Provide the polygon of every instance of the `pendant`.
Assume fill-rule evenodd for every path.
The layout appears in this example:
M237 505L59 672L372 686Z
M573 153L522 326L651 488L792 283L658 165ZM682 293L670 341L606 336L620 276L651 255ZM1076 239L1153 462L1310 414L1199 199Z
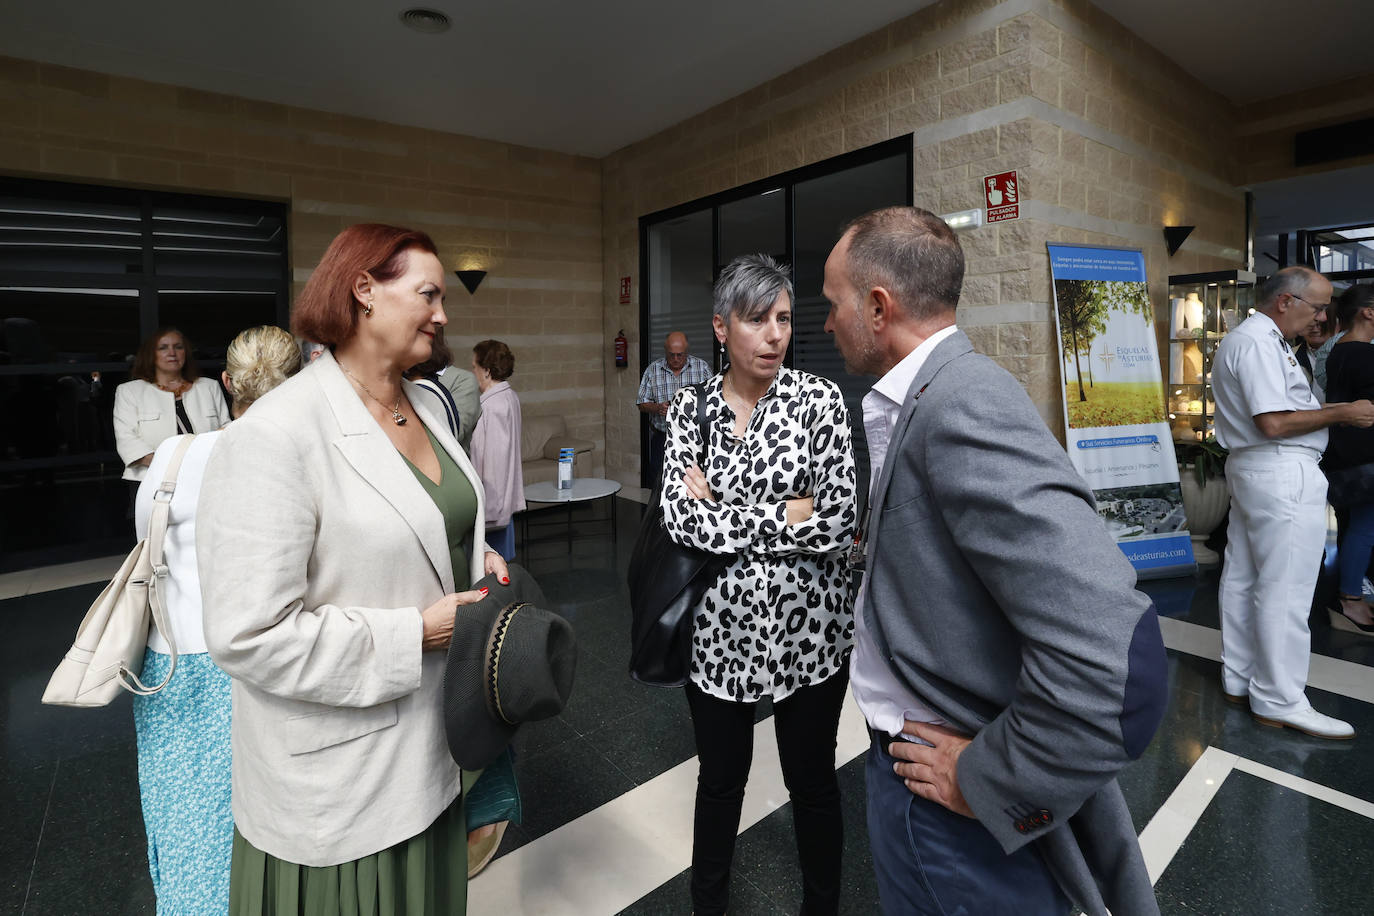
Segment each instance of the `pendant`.
M403 426L407 422L407 418L397 410L393 410L393 421L398 426Z

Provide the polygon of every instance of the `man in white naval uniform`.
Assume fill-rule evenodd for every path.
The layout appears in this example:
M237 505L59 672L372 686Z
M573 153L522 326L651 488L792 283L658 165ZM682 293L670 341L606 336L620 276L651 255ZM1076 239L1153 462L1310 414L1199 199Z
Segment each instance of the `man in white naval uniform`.
M1223 685L1228 700L1239 705L1248 702L1253 718L1263 725L1292 728L1319 738L1348 739L1355 735L1350 724L1314 711L1305 695L1310 653L1309 610L1325 541L1327 484L1318 463L1327 444L1329 426L1343 423L1361 427L1374 426L1374 404L1367 400L1320 406L1288 342L1314 319L1321 320L1329 304L1333 286L1324 276L1306 267L1288 267L1261 283L1256 292L1256 311L1218 345L1212 373L1217 440L1230 451L1225 476L1232 503L1228 539L1220 585Z

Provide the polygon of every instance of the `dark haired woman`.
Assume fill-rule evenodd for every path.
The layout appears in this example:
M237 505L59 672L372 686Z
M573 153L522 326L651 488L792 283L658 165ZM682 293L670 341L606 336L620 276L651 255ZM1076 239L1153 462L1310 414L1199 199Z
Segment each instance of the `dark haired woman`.
M1322 460L1322 469L1333 482L1345 481L1345 488L1333 484L1330 494L1342 519L1338 564L1339 608L1329 608L1330 624L1336 629L1374 637L1374 614L1363 596L1363 584L1374 547L1374 499L1363 498L1345 499L1341 489L1357 492L1374 492L1374 430L1341 425L1330 428L1329 443ZM1338 314L1346 333L1332 349L1325 365L1329 402L1337 403L1374 398L1374 291L1374 286L1360 285L1349 288L1339 299Z
M509 561L514 555L513 514L525 509L521 446L522 417L519 399L508 383L514 368L514 356L505 342L488 339L474 345L473 372L477 379L480 396L481 412L471 443L472 461L486 488L486 519L489 541Z
M451 365L452 355L444 340L442 327L436 333L430 358L406 371L405 378L415 384L417 391L425 396L418 400L427 407L446 424L452 434L462 445L465 441L464 430L460 409L452 394L439 378L439 373ZM472 429L466 429L468 439Z
M232 678L234 840L229 913L269 916L362 911L384 914L464 913L468 847L460 788L478 775L460 771L449 754L442 718L442 677L457 608L481 599L470 585L488 573L506 578L505 562L485 545L483 489L467 457L442 420L429 427L411 403L421 395L402 373L429 358L436 331L445 324L445 272L430 238L421 232L380 225L355 225L334 239L297 301L292 330L332 348L226 429L210 459L201 496L203 516L215 522L198 532L206 641L213 660Z
M186 337L176 328L164 327L145 340L138 349L131 372L132 379L116 388L113 417L117 451L125 464L123 478L138 483L143 479L159 444L174 435L209 432L224 426L231 419L228 405L220 387L213 379L200 377Z

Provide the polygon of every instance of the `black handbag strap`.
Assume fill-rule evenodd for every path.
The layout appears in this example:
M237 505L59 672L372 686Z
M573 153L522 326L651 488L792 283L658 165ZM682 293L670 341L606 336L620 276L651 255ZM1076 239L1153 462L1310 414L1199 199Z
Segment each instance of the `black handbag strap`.
M707 460L709 453L709 429L706 412L706 383L699 383L692 386L696 394L697 400L696 419L702 439L702 445L699 462L701 468L705 473Z

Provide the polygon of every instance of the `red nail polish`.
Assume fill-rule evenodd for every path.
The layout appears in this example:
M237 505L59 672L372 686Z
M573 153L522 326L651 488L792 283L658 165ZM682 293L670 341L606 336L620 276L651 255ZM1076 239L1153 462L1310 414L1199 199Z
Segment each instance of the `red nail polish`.
M504 585L509 584L510 581L508 577L502 577L501 582Z
M486 587L484 587L480 589L481 594L486 595L489 593L489 589Z

